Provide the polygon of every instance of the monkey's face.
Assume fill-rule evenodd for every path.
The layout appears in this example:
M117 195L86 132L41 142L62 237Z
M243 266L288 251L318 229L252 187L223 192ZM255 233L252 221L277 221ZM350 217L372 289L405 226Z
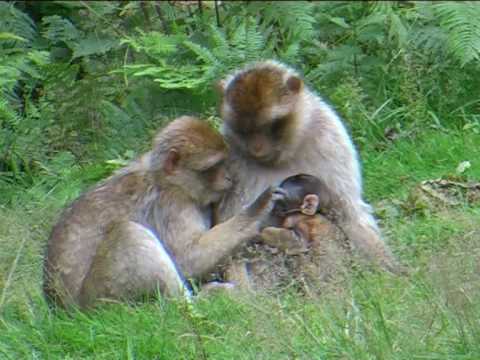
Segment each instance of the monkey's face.
M231 142L245 154L259 162L266 164L275 163L281 160L281 155L288 150L290 144L294 141L296 133L296 120L295 116L296 107L302 85L302 81L298 77L286 75L285 70L272 65L249 69L238 74L229 82L224 91L221 109L221 114L224 121L224 131Z
M157 135L152 156L152 171L159 169L159 183L166 182L180 189L197 203L203 206L219 200L226 190L230 188L232 184L231 180L226 171L226 161L228 154L228 147L220 133L209 127L207 123L192 117L184 116L173 121Z
M200 205L207 205L219 201L224 194L232 185L232 181L227 171L226 163L227 153L221 152L208 154L208 153L199 154L183 161L180 161L177 167L170 176L177 185L183 188L183 191L186 193Z
M252 115L243 116L240 114L233 117L234 121L226 122L224 129L227 136L233 144L245 154L259 163L268 164L277 162L290 141L291 128L293 124L293 120L288 115L266 121L258 120L258 122L253 121L251 126L245 126L243 120L248 119L259 119Z
M201 195L208 198L207 202L218 202L223 194L232 187L232 181L227 170L226 161L226 154L216 155L218 156L214 156L214 161L207 163L207 165L195 170L198 181L203 185L204 191Z

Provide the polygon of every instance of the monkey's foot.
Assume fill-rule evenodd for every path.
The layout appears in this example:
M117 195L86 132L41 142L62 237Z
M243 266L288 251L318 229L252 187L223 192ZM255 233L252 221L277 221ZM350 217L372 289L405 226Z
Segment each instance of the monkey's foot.
M235 284L234 284L230 282L226 282L212 281L202 286L201 290L199 294L200 296L207 295L221 291L228 293L235 289Z

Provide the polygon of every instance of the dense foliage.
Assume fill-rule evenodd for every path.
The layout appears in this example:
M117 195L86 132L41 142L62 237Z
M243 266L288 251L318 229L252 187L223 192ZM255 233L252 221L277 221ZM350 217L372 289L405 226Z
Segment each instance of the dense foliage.
M357 144L384 147L393 137L410 136L427 127L460 127L479 131L477 83L480 51L480 7L473 3L385 2L216 2L211 1L143 2L126 1L88 2L51 1L47 2L18 1L12 3L0 2L0 170L0 186L13 182L31 185L39 174L45 173L66 176L80 163L109 160L115 163L129 158L141 148L153 129L166 119L179 114L192 113L208 116L215 115L214 82L227 72L247 62L262 58L277 58L303 71L309 84L335 105L350 125ZM87 173L95 180L109 170L107 165L90 169Z

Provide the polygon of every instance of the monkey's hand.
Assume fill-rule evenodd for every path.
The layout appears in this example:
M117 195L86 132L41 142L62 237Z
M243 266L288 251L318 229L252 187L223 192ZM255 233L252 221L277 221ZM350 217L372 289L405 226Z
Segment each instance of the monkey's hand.
M309 250L306 241L294 231L290 229L281 228L273 227L266 227L261 233L261 238L262 242L270 246L278 249L288 255L295 255L307 252Z
M267 226L270 226L276 223L276 218L272 215L272 211L276 203L281 201L285 201L286 195L285 190L279 187L269 187L250 205L246 207L245 212L246 215L259 221L260 229L262 229Z

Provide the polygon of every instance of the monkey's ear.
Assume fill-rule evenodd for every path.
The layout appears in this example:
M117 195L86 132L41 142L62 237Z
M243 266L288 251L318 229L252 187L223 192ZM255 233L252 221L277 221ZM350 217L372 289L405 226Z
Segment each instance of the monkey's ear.
M226 85L226 81L222 79L222 80L217 81L215 85L216 89L219 94L223 94L225 91Z
M301 207L301 212L306 215L313 215L317 212L319 204L319 199L317 195L313 194L308 194L303 198L303 203Z
M303 83L302 79L296 76L292 76L290 77L289 77L286 83L286 86L289 91L293 93L297 93L302 89Z
M171 174L176 168L180 159L180 155L177 149L173 148L171 149L170 149L166 157L164 165L164 170L167 174Z

